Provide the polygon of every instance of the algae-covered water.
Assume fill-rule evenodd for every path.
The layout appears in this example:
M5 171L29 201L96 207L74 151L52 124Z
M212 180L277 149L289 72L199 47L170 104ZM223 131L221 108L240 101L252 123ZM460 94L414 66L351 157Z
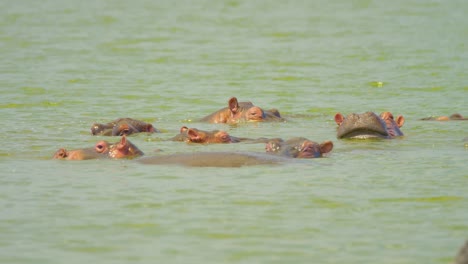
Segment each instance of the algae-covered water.
M464 0L438 1L411 0L407 1L210 1L68 1L47 0L43 1L4 1L0 3L0 108L2 121L0 159L0 263L450 263L468 234L467 122L427 122L418 119L433 115L468 114L467 104L468 86L468 6ZM129 137L147 156L200 151L264 151L263 144L193 145L167 141L184 125L206 130L222 129L238 137L305 137L317 141L333 140L335 149L325 158L283 165L234 168L193 168L145 165L126 160L65 162L50 159L57 148L86 148L105 138L91 136L89 130L93 122L107 122L120 117L130 117L150 122L164 133ZM406 118L402 138L389 140L355 141L336 139L335 113L388 111ZM262 123L234 126L198 123L197 119L225 106L231 96L267 108L277 108L288 121L283 123Z

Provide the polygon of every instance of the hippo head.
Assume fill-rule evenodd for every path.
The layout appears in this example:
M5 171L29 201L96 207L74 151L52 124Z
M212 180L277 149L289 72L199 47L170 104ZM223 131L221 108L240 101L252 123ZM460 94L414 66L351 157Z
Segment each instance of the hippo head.
M337 134L337 138L355 138L359 139L376 138L389 138L385 121L380 117L376 114L372 112L365 112L367 113L360 114L352 113L345 117L340 113L335 114L335 121L338 125Z
M100 141L92 148L88 148L72 150L68 151L68 150L62 148L57 151L53 157L54 159L75 160L82 160L95 159L104 158L108 157L110 145L107 141Z
M112 136L122 136L140 132L139 130L130 124L126 123L120 123L122 124L117 124L113 127L112 132Z
M288 157L295 158L317 158L322 157L323 154L330 152L333 148L333 143L330 141L326 141L320 144L316 142L309 140L305 138L300 137L298 138L293 138L284 142L282 139L273 139L268 141L265 148L267 152L273 153Z
M128 140L127 140L125 134L118 143L112 144L109 148L108 154L110 158L118 159L125 158L130 159L144 155L144 153L140 150L132 143Z

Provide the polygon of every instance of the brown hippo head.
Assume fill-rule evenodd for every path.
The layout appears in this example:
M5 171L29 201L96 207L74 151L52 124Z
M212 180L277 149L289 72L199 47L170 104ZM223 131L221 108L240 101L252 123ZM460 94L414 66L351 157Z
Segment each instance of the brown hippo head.
M53 157L54 159L75 160L83 160L92 159L107 158L108 156L110 144L106 141L100 141L95 144L94 148L86 148L67 151L66 149L62 148L55 153Z
M340 113L335 114L335 121L338 125L337 134L337 138L341 139L344 138L356 138L360 139L375 138L389 138L387 127L385 121L381 117L376 114L372 112L365 112L367 113L359 114L353 113L348 115L345 117Z
M144 155L144 153L140 150L132 143L128 140L127 140L125 134L118 143L112 144L109 148L109 152L108 154L110 158L118 159L125 158L130 159Z
M170 140L177 141L183 141L189 143L203 143L207 144L212 143L235 143L240 142L240 139L229 135L227 132L220 130L207 131L201 130L194 128L189 128L185 126L180 128L180 133Z
M61 148L55 153L53 157L54 159L75 160L99 159L108 158L120 159L121 158L133 158L138 157L143 155L143 152L137 148L134 144L127 140L124 135L119 142L112 144L106 141L100 141L95 144L94 148L86 148L67 151L66 149Z
M284 141L281 139L273 139L268 141L265 148L266 152L277 154L288 157L295 158L318 158L323 156L323 154L330 152L333 148L333 143L330 141L325 141L319 144L319 143L305 139L307 138L297 137L299 138L294 138Z

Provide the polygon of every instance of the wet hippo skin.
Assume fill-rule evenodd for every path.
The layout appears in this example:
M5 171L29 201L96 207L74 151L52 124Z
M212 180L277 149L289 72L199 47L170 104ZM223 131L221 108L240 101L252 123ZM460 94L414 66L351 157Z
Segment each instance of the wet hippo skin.
M265 148L266 152L292 158L318 158L323 156L323 154L328 153L333 149L333 143L330 141L325 141L320 144L302 137L297 137L284 141L281 139L273 139L267 142Z
M439 121L444 121L461 120L468 120L468 118L463 116L462 115L458 113L455 113L449 116L433 116L420 119L422 120Z
M337 138L341 139L344 138L355 138L359 139L378 138L392 138L398 136L402 136L403 134L399 128L404 124L404 120L403 116L399 116L395 120L390 112L383 112L380 116L372 112L366 112L361 114L354 113L350 114L345 117L340 113L335 114L335 121L338 125L337 134Z
M219 123L236 124L240 122L245 122L266 121L273 122L284 121L277 109L265 110L259 107L254 105L250 102L238 102L237 97L231 97L228 102L228 106L200 119L200 121L204 122L215 123Z
M122 136L121 140L115 143L111 144L106 141L100 141L96 143L94 147L90 148L77 149L68 151L62 148L55 153L53 157L54 159L71 160L105 159L108 158L115 159L119 159L123 158L130 159L144 155L144 153L140 150L132 143L126 139L126 136Z
M464 245L459 249L458 253L455 258L455 264L468 264L468 240L466 241L465 241Z
M136 161L144 164L161 165L179 165L191 167L238 167L247 166L280 164L288 161L288 159L271 155L268 155L264 153L248 153L226 152L196 152L192 153L185 153L166 155L161 155L149 157L142 157Z
M196 128L189 128L184 126L180 128L180 133L169 140L176 141L180 141L188 143L200 143L204 144L221 143L237 143L243 140L249 140L245 139L231 136L227 132L220 130L216 130L210 131L200 130Z
M159 132L153 125L142 121L130 118L120 118L113 121L104 124L98 123L94 123L91 127L91 135L113 136L117 136L130 135L130 134L143 132L152 133Z

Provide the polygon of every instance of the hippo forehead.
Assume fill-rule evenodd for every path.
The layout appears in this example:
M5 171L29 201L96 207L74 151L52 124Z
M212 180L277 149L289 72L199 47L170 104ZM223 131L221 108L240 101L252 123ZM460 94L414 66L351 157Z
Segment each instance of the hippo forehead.
M388 137L385 121L381 117L376 114L372 112L365 112L367 113L359 114L353 113L348 115L338 127L337 136L339 138L361 138L384 137Z

